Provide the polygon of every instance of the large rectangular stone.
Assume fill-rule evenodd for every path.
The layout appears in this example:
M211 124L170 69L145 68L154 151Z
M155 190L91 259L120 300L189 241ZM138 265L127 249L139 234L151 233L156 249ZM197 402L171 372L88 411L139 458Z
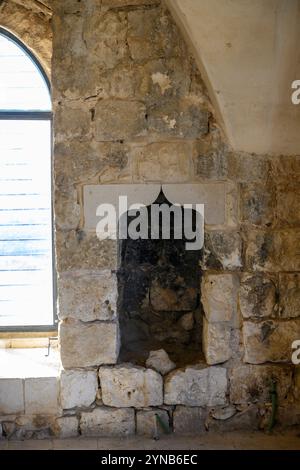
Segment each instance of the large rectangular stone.
M227 374L225 368L212 366L210 367L200 365L198 366L192 366L177 370L168 374L165 380L165 393L164 402L169 405L204 406L211 406L222 405L226 403L227 381Z
M300 338L300 320L279 321L273 320L268 320L257 323L246 321L243 323L243 334L245 353L244 361L253 364L260 364L266 362L290 362L292 355L292 342Z
M158 406L163 404L163 380L160 374L153 370L129 365L117 366L113 368L105 367L101 367L99 371L100 382L102 394L102 400L105 405L119 407L137 407Z
M169 416L167 411L162 409L154 409L152 410L145 410L137 411L136 418L137 430L137 434L147 436L151 438L158 438L158 436L162 435L168 431L170 426L169 423ZM162 421L163 425L160 424Z
M250 231L245 234L246 249L245 253L247 268L251 271L277 272L282 271L300 271L300 254L297 250L300 244L300 234L299 230L291 229L292 230L264 231Z
M254 318L256 319L269 317L275 315L276 311L277 291L277 285L276 278L277 277L261 273L244 273L241 279L241 283L239 293L239 305L243 318L248 319Z
M92 412L83 412L81 415L80 426L81 434L84 436L115 437L124 437L135 433L135 416L134 409L131 408L127 409L118 409L102 407L94 409Z
M133 148L132 153L132 159L134 167L135 178L139 181L148 182L155 182L157 181L167 183L179 183L186 182L190 176L191 145L187 142L177 142L175 143L163 142L161 143L153 143L146 145L140 145Z
M117 281L116 274L111 272L111 270L103 270L98 273L83 273L79 271L74 273L69 273L64 275L59 278L58 286L59 296L59 310L58 315L61 320L71 317L84 322L88 322L98 320L116 320L117 308L116 304L117 298Z
M57 377L39 377L35 378L25 378L25 413L28 414L49 414L49 415L58 413L58 398L59 392L58 381Z
M68 409L76 407L88 407L95 401L98 388L97 371L81 370L62 370L60 378L60 401L63 409Z
M61 358L63 367L67 369L79 367L84 367L95 366L103 364L115 364L117 360L119 348L118 325L115 323L92 323L86 324L73 321L68 321L60 324L60 340Z
M116 229L119 218L122 214L127 212L132 204L137 204L149 205L157 199L161 189L161 185L157 184L129 184L118 184L108 185L85 185L83 189L84 210L85 228L87 230L95 233L97 225L101 218L97 214L98 205L111 204L115 210L116 220L111 222L116 222L115 227L115 233L112 229L110 232L111 236L117 237ZM119 197L127 197L127 207L121 207L119 203ZM109 240L112 244L115 240Z
M203 350L207 364L211 365L218 364L222 363L230 359L232 353L230 348L231 328L230 324L228 322L218 323L210 323L204 317L203 328Z
M202 295L201 299L206 318L210 323L223 322L228 322L232 319L236 312L237 306L237 280L232 274L204 274L202 279L201 290Z
M241 221L242 223L268 227L272 225L275 215L275 206L276 202L275 193L275 188L272 183L263 181L265 182L258 184L249 183L241 185L240 196L240 207Z
M132 140L144 134L147 126L146 115L146 109L142 103L135 101L131 101L108 99L98 101L100 102L95 106L95 124L96 128L95 133L95 137L96 141L107 141L128 140Z
M242 241L240 233L231 230L229 231L221 231L206 231L205 235L203 263L202 262L203 269L221 270L232 271L239 270L243 267L242 256Z
M234 368L229 375L230 383L230 402L237 404L254 402L252 403L268 403L270 400L270 392L272 384L272 380L276 382L276 390L279 402L281 403L285 399L292 387L292 380L293 372L292 367L263 365L259 366L245 365L241 365L241 366Z
M165 139L172 137L184 139L199 139L208 133L209 117L209 113L205 106L194 97L188 97L177 100L159 101L148 109L148 121L150 133ZM132 46L134 44L132 40Z
M4 414L24 413L24 403L23 384L23 380L19 378L0 378L0 414Z
M279 284L280 306L280 317L285 318L293 318L300 317L300 273L281 273L279 276Z
M267 181L269 175L271 170L271 165L270 160L268 156L262 156L255 154L251 154L244 152L237 153L228 153L228 175L231 180L242 182Z
M61 272L75 270L91 270L114 269L117 267L117 245L116 240L99 240L96 235L96 233L87 233L83 231L66 231L56 230L56 254L58 271Z
M173 414L173 423L174 433L179 435L188 434L200 434L205 432L205 421L207 417L207 412L205 409L197 407L177 406Z
M97 209L100 204L111 204L115 209L117 218L119 215L119 196L126 196L128 208L133 204L139 203L140 204L149 205L155 202L162 188L167 200L175 204L183 205L186 204L200 204L204 205L204 216L206 224L215 225L219 225L224 223L225 219L225 204L227 187L222 183L176 184L166 183L162 185L157 183L148 184L126 184L88 185L84 186L84 210L85 230L90 232L95 231L100 218L97 214ZM157 181L163 179L161 170L159 170ZM151 180L155 180L153 169L151 169ZM170 176L170 167L168 163L166 166L168 174Z

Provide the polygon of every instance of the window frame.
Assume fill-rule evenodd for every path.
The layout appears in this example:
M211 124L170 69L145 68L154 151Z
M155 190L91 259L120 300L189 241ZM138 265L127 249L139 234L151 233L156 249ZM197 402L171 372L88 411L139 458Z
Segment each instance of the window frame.
M52 273L53 295L53 325L40 325L0 326L0 337L7 337L7 333L23 333L27 335L31 333L41 332L48 336L47 332L56 332L58 323L57 308L57 281L55 261L54 228L54 211L53 207L54 203L53 193L54 195L53 172L53 111L29 111L7 110L0 109L0 122L3 120L45 120L50 121L50 133L51 139L50 143L51 187L51 224L52 246ZM37 68L43 79L48 89L51 98L51 85L48 77L40 62L30 49L19 39L13 34L11 32L0 26L0 34L6 37L20 47Z

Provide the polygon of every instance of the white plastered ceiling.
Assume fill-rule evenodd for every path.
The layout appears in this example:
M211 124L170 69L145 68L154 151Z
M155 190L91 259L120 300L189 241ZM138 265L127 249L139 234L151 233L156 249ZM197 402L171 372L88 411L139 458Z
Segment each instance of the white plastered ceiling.
M291 103L291 85L293 81L300 78L300 0L165 0L174 17L192 48L217 113L217 117L225 132L230 143L235 150L262 154L300 155L300 106Z

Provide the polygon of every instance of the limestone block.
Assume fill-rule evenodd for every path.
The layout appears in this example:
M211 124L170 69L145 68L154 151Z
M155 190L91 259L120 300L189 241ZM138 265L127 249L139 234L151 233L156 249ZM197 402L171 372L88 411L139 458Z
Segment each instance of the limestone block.
M229 374L230 386L230 401L235 404L248 403L250 402L255 403L265 403L270 401L270 396L271 382L276 380L276 389L279 402L282 404L292 387L292 376L293 374L292 367L284 367L265 365L256 366L248 365L243 365L233 369Z
M168 355L164 349L159 349L161 350L150 351L148 358L146 361L146 366L154 369L163 375L165 375L176 367L176 364L172 361L170 359Z
M135 172L135 176L138 181L160 181L165 183L172 182L177 183L189 180L190 165L191 145L186 142L164 143L153 143L146 145L141 145L133 147L131 154L132 154L133 167Z
M109 99L105 100L101 100L95 107L95 125L96 123L95 140L100 141L131 140L145 133L146 127L146 120L145 116L146 112L144 105L139 102L120 100Z
M114 323L94 323L86 324L68 321L60 324L60 340L61 358L63 367L67 369L71 368L95 366L102 364L114 364L117 360L119 347L118 332L118 325Z
M245 255L247 268L251 271L277 272L280 271L300 271L300 257L295 251L295 247L299 246L300 242L300 234L299 230L293 230L285 231L249 231L246 235L246 248Z
M39 377L35 378L26 378L25 381L24 394L25 392L25 414L48 414L50 415L57 414L59 409L58 406L58 400L59 390L58 381L57 377Z
M137 434L147 436L153 438L155 438L161 435L165 434L166 430L162 427L157 418L157 414L160 419L164 424L166 429L169 429L169 418L167 410L157 409L153 410L145 410L137 411L136 418L137 430Z
M61 320L71 317L84 322L88 322L98 320L116 320L117 308L116 304L117 296L117 282L116 275L109 270L103 270L96 273L82 273L81 271L61 276L58 283L59 305L59 310L58 315Z
M100 9L98 2L89 2L89 12L85 16L86 20L83 25L82 32L82 36L85 46L85 53L88 57L90 62L98 66L98 72L102 70L112 69L123 61L130 61L128 47L126 40L127 32L127 16L126 12ZM77 69L77 74L81 71ZM78 39L81 39L80 33ZM94 3L94 12L93 10Z
M173 423L174 433L181 435L186 434L197 434L205 432L205 420L207 415L207 411L202 408L196 407L177 406L173 414Z
M295 273L287 274L283 273L279 275L280 308L280 317L285 318L295 318L300 316L300 273Z
M222 269L230 271L235 270L240 270L242 266L242 241L239 233L230 231L229 232L215 231L205 232L204 253L204 257L202 265L204 269Z
M180 35L173 19L168 11L158 8L156 9L138 9L128 12L128 31L127 38L130 55L135 62L143 62L147 60L163 57L167 58L172 57L182 57L183 52L186 51L186 47Z
M208 124L209 114L206 108L199 102L192 103L187 100L176 101L173 99L167 102L157 103L148 110L148 117L149 131L154 134L166 137L175 137L187 139L199 139L208 133Z
M269 183L265 182L261 184L251 183L244 183L241 185L240 198L241 221L247 224L269 226L273 223L275 214L275 188Z
M249 321L245 321L243 325L243 333L245 352L244 361L253 364L260 364L266 362L287 362L291 361L292 351L292 342L300 338L300 321L295 320L285 321L266 320L259 323L253 323Z
M237 305L237 282L234 276L230 274L205 274L202 279L201 290L201 299L206 318L210 323L230 321L235 313Z
M300 223L300 197L299 180L292 183L291 179L289 176L287 181L283 184L277 186L277 215L279 222L283 225L287 225L291 227L299 227Z
M276 304L276 281L274 277L258 273L256 274L243 274L239 292L239 304L242 315L244 319L253 318L261 318L274 316Z
M99 240L95 233L89 234L83 231L64 231L56 230L56 249L58 270L59 272L71 270L89 269L93 270L104 269L113 269L117 267L117 244L115 240Z
M62 409L69 409L75 407L86 407L91 405L95 401L98 388L97 371L71 370L62 370L60 378L60 398Z
M288 178L289 182L295 182L299 181L300 175L300 155L285 155L283 159L282 156L278 156L277 159L272 158L275 178L276 180L280 180L286 183Z
M155 370L138 367L125 364L113 368L105 367L100 367L99 372L100 382L102 393L102 400L105 405L119 407L137 407L158 406L163 403L163 381L161 376Z
M205 223L208 225L221 225L225 223L226 202L228 194L225 193L229 190L229 184L225 185L224 183L209 183L204 183L174 184L163 184L162 188L167 200L173 203L182 205L187 204L204 204L204 213Z
M271 167L268 157L255 154L250 154L243 152L237 153L229 153L228 158L228 175L230 179L241 182L267 181L268 177L270 173Z
M24 407L23 384L23 380L19 378L0 378L0 414L6 415L4 414L23 413L24 411Z
M55 138L57 142L65 139L72 138L80 138L87 137L90 131L91 123L91 115L88 109L83 106L74 105L72 106L64 104L56 107L55 114L55 119L54 123L55 129Z
M63 416L65 417L61 417L56 420L55 433L57 435L61 438L70 438L78 436L78 429L79 425L78 418L75 416Z
M217 180L225 180L228 172L227 154L227 150L224 144L220 138L217 142L206 141L201 139L195 143L193 155L194 167L195 175L202 179Z
M222 363L230 359L232 354L230 346L231 326L227 323L210 323L204 317L203 328L203 350L206 360L206 362L210 365Z
M182 369L174 371L167 375L165 381L165 395L164 402L169 405L204 406L213 406L225 404L226 402L227 380L226 369L221 367L209 367L198 365L200 366L192 366Z
M129 172L130 163L129 146L123 143L84 141L80 142L75 139L64 142L55 143L54 154L55 155L54 164L55 182L57 190L57 199L61 192L70 198L69 193L71 187L76 184L91 182L98 182L103 179L103 175L111 173L111 177L115 175L118 180L125 177ZM61 224L59 219L59 225L62 229Z
M124 437L135 433L135 422L134 409L116 409L103 407L94 409L92 412L83 412L81 415L80 426L81 434L84 436L117 437Z
M62 229L72 229L77 228L80 222L80 206L78 202L78 197L77 190L71 186L66 189L56 188L55 193L55 222L58 227Z

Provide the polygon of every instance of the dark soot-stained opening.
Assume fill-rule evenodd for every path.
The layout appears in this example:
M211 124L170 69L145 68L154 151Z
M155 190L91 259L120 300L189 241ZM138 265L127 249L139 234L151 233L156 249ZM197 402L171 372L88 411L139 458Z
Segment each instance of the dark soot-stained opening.
M202 359L201 339L202 335L202 308L200 300L200 285L201 277L200 260L203 250L186 250L186 238L174 239L175 218L171 216L171 239L162 239L161 217L159 223L160 239L119 240L118 299L118 304L121 334L121 344L120 361L129 361L137 364L144 365L150 351L163 348L178 367ZM155 202L155 204L169 204L162 191ZM149 234L151 230L151 206L147 206ZM126 213L127 227L133 219ZM194 209L192 215L194 230L196 218Z

